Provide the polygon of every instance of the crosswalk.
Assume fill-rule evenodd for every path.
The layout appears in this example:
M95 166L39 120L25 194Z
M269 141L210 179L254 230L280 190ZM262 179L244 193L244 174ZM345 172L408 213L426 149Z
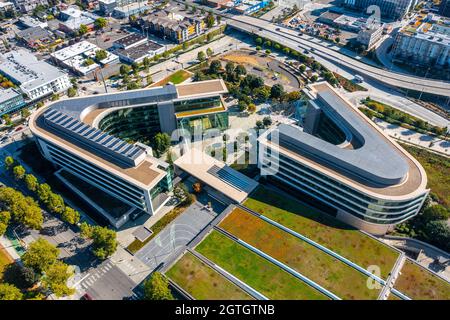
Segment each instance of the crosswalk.
M86 290L90 287L94 285L96 281L97 281L109 271L113 266L112 262L111 261L107 261L104 265L99 268L98 268L93 272L89 274L89 276L84 279L80 282L78 286L84 290Z
M130 275L136 273L138 271L128 260L124 260L126 261L121 262L120 267L124 272Z

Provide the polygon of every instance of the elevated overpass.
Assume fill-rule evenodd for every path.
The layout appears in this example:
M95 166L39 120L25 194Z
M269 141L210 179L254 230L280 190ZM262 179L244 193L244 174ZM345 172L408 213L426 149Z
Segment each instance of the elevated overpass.
M304 50L314 50L312 54L344 67L350 69L364 77L369 77L390 86L446 97L450 97L450 82L443 81L413 76L402 73L387 70L359 61L359 60L327 47L326 45L309 40L299 36L293 31L287 28L275 25L267 21L243 15L236 16L228 14L220 14L226 18L228 25L238 30L260 36L270 40L275 41L288 48L302 52Z

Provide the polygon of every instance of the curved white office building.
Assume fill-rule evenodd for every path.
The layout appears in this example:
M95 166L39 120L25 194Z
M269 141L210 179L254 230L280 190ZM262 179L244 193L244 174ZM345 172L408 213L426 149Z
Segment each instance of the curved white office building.
M228 127L228 114L220 96L228 91L222 79L201 82L178 85L174 85L76 98L58 101L33 113L30 120L30 128L44 157L69 174L121 201L131 207L153 214L169 199L167 193L172 187L173 171L169 164L152 156L151 149L142 144L132 142L153 137L156 132L165 132L170 135L173 130L180 128L190 130L216 128L222 129ZM127 215L119 213L115 216L105 215L112 225L119 227L129 219Z
M375 234L384 234L396 225L416 215L421 207L429 191L426 187L427 179L425 171L417 161L336 91L327 83L312 84L305 92L309 98L302 127L284 124L266 132L258 138L259 156L258 165L261 169L261 174L273 181L295 189L327 206L337 218L365 231Z

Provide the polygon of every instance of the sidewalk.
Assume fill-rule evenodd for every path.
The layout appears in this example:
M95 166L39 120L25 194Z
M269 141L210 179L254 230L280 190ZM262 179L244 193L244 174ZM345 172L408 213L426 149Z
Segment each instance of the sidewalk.
M388 123L378 118L374 118L374 122L384 131L390 136L405 142L413 144L436 152L448 155L450 156L450 141L446 141L436 137L430 135L424 134L419 133L415 131L401 127L401 126Z

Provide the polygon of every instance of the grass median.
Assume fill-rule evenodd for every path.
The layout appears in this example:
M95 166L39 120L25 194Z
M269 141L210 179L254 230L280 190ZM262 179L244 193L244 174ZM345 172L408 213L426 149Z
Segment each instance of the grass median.
M390 247L347 225L330 216L323 214L318 211L280 193L261 186L254 191L244 203L245 206L303 235L335 252L366 269L370 266L375 265L380 267L381 277L386 279L394 265L399 255L399 253Z
M196 248L197 251L251 287L270 299L287 299L310 300L323 300L328 298L324 295L267 260L252 252L236 242L216 231L212 231Z
M214 270L205 264L191 253L188 252L171 267L166 273L169 278L180 286L196 299L201 300L247 300L252 299L252 297Z
M235 236L292 268L300 273L343 299L356 300L362 300L377 299L379 293L379 289L369 289L367 286L367 277L358 271L326 253L302 240L278 228L243 210L237 208L220 223L221 227Z

